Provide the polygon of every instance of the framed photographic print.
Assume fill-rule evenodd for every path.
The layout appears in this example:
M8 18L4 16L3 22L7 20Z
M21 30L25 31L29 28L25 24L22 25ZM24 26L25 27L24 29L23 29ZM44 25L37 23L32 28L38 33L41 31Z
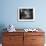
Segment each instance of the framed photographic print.
M18 10L18 21L34 21L35 19L35 9L30 7L19 7Z

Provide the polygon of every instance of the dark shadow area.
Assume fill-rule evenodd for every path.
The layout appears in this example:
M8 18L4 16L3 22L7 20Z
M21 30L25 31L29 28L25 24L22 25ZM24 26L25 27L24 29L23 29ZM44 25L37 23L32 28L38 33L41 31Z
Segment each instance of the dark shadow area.
M4 24L0 24L0 43L2 43L3 33L4 32L8 31L7 30Z

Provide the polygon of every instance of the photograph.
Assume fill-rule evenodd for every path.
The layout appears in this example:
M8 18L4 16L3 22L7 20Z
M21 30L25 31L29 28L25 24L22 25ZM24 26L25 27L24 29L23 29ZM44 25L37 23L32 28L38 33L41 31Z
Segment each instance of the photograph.
M35 15L34 8L19 8L18 11L18 21L34 21L35 17Z

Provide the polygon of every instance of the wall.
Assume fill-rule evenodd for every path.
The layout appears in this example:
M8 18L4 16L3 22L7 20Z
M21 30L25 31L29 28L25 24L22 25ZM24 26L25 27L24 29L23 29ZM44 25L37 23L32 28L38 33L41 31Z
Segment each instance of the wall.
M0 25L3 25L3 27L8 25L11 24L12 24L17 28L23 29L24 28L30 28L28 27L32 28L36 28L39 27L46 28L46 20L45 22L46 18L46 7L45 3L46 5L46 0L0 0ZM35 16L36 18L34 22L18 22L17 19L17 11L18 7L31 7L35 8Z
M2 33L2 29L6 27L10 24L12 24L17 28L23 29L26 28L35 28L39 27L43 29L44 29L45 33L46 31L46 0L0 0L0 30ZM31 7L35 8L35 14L36 16L35 15L36 18L34 22L18 22L17 19L17 11L18 7Z

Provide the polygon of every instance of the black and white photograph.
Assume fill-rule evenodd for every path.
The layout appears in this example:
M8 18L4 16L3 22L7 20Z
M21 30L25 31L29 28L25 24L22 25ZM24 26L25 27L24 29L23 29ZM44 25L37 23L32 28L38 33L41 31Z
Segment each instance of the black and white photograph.
M18 20L21 21L33 21L35 18L35 12L33 8L19 8L18 11Z

